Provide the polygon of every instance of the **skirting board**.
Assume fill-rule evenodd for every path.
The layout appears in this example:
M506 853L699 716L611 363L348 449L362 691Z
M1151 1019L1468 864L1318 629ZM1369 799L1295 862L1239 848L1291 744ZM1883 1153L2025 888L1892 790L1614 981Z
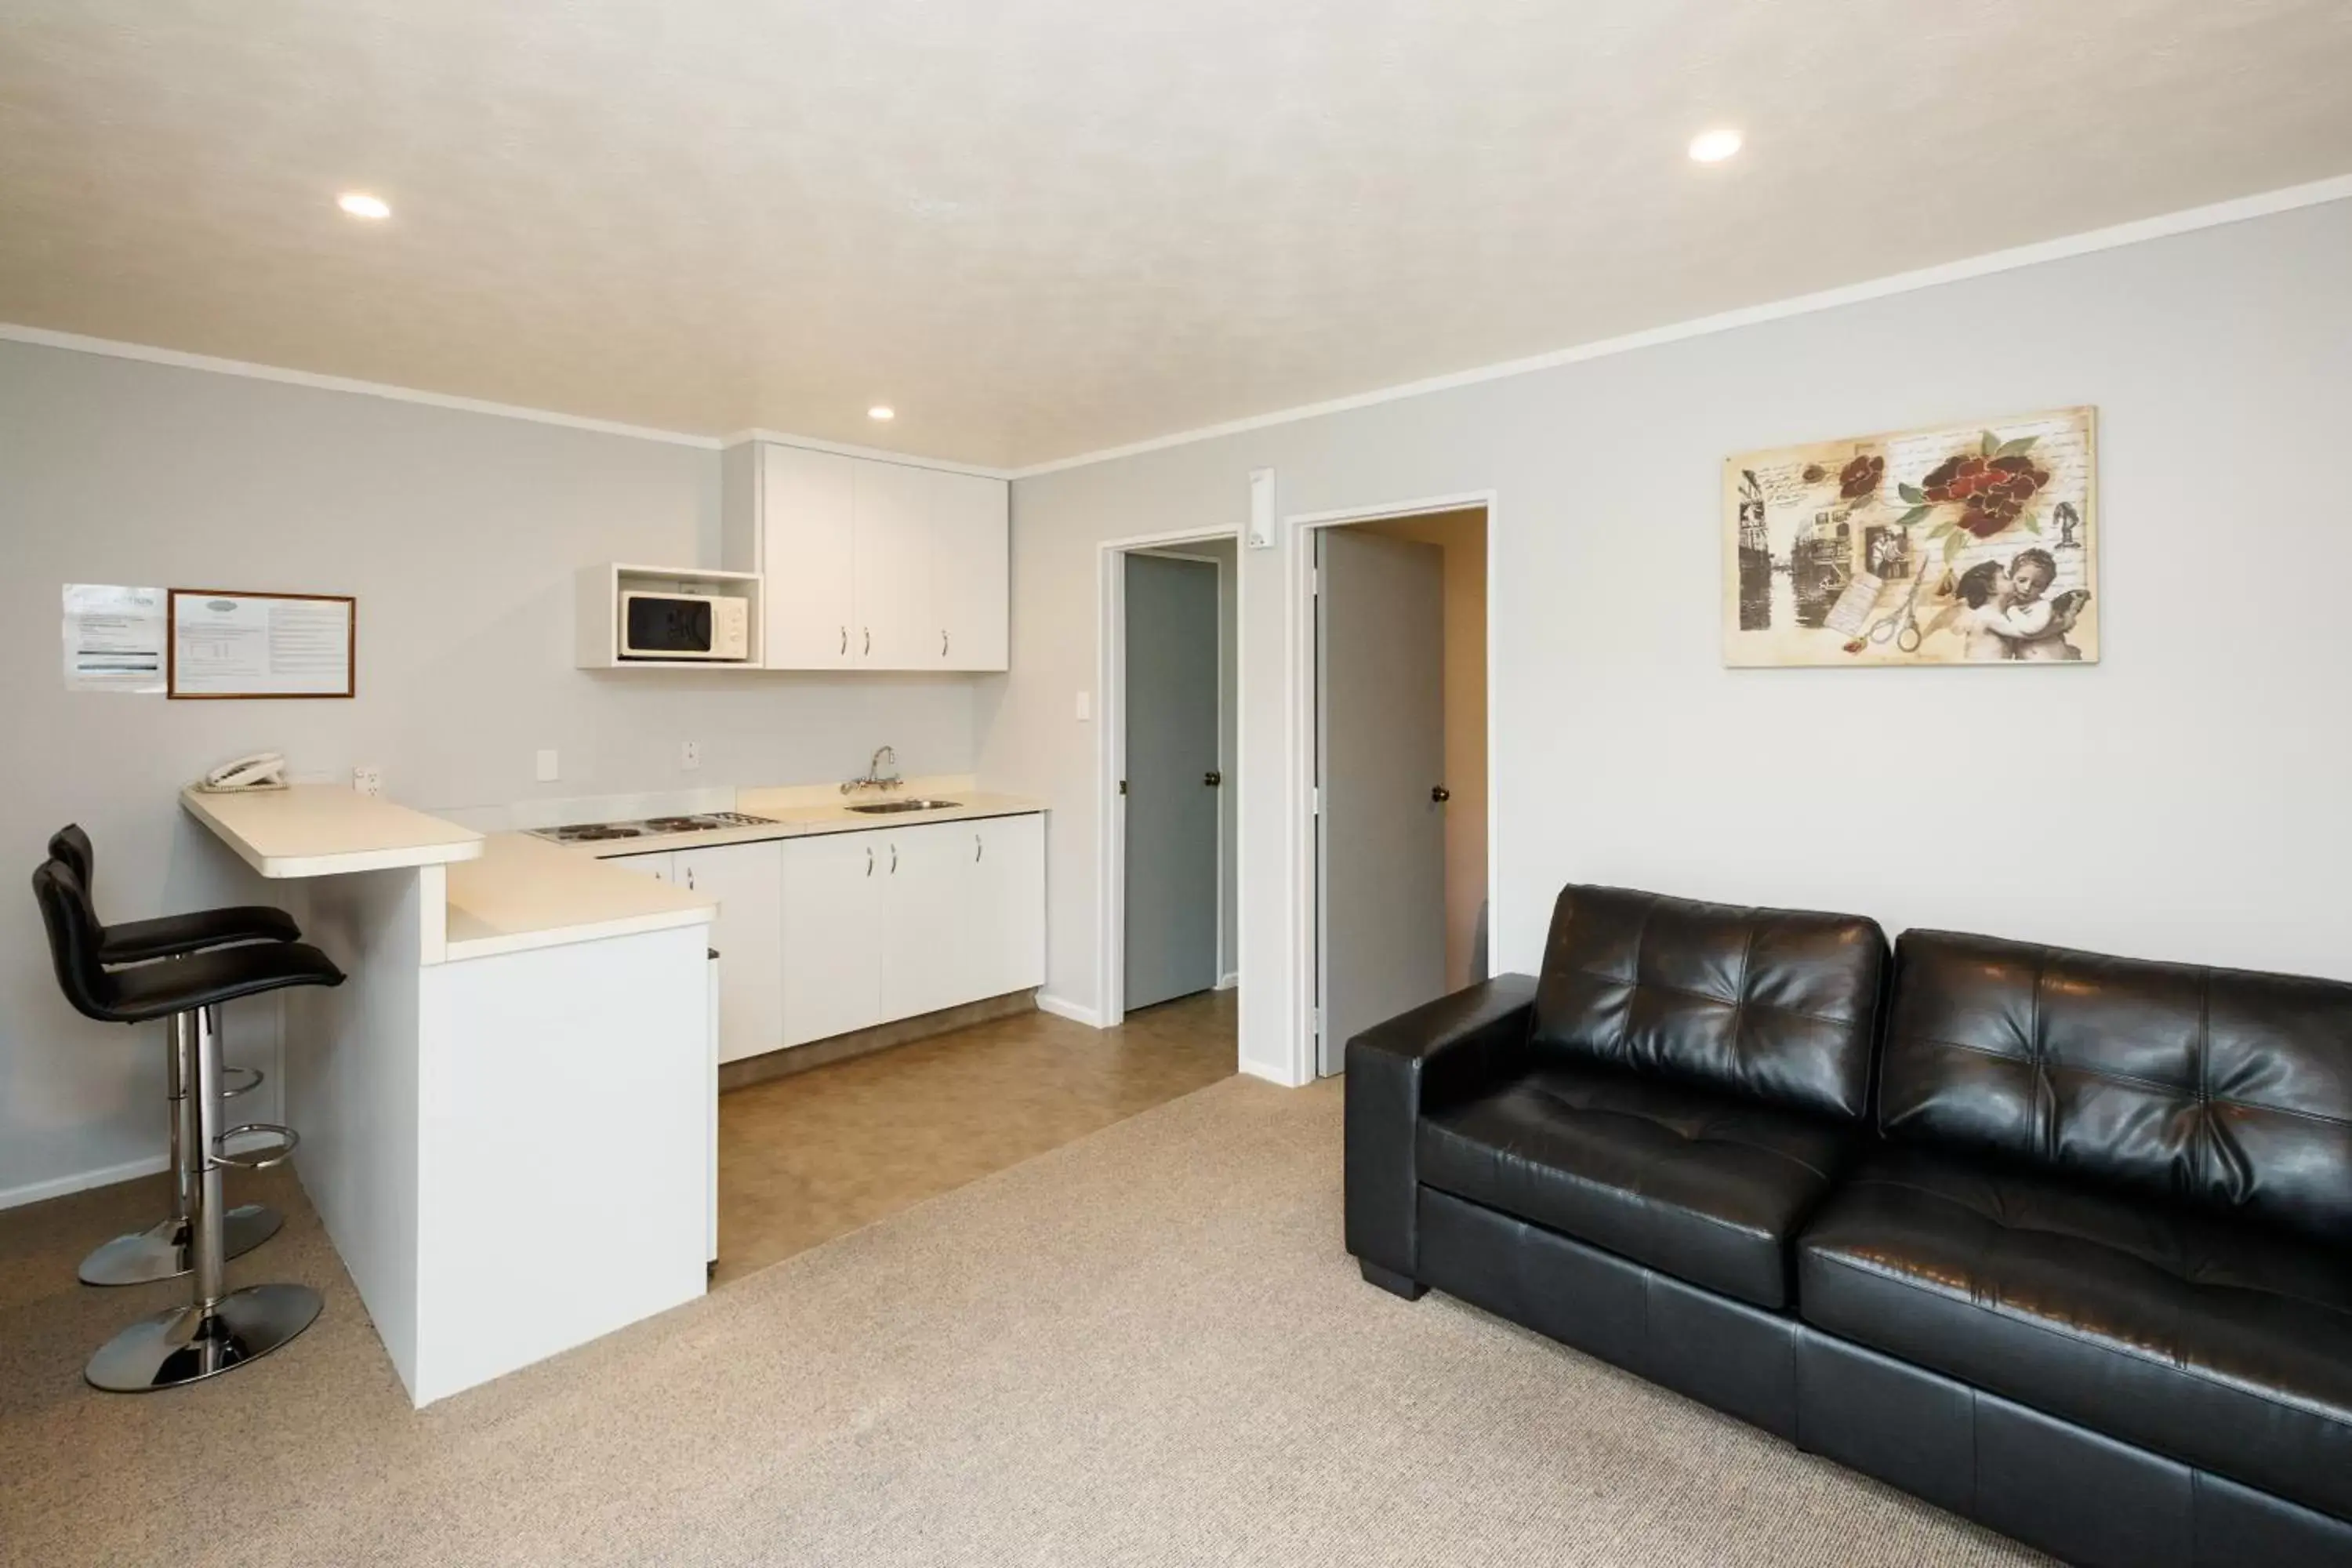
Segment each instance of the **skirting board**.
M5 1209L165 1172L171 1163L167 1152L140 1160L35 1183L0 1191L0 1209Z
M1218 981L1214 988L1220 991L1234 989L1239 986L1241 977L1238 970L1223 974Z
M1039 1010L1098 1029L1107 1027L1099 1012L1093 1008L1082 1006L1040 990L1035 996L1035 1005Z

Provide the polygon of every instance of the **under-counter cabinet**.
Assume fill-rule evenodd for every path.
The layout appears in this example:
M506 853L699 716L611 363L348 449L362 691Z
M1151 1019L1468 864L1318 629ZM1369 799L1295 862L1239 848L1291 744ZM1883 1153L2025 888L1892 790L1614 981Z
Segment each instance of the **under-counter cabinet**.
M1003 480L763 442L750 442L729 450L723 474L723 554L733 569L761 574L765 588L761 660L766 668L1002 670L1008 658L1008 487Z
M710 927L709 946L719 952L719 1058L723 1063L776 1048L784 1028L782 977L778 962L782 940L781 844L774 840L613 858L610 863L644 872L673 885L715 895L719 910Z
M1044 982L1044 818L1032 814L812 837L786 842L783 856L783 1045L793 1045L1036 986Z
M719 952L720 1060L732 1060L1040 985L1045 971L1045 846L1043 816L1034 814L829 833L786 839L614 857L611 861L719 899L710 942Z

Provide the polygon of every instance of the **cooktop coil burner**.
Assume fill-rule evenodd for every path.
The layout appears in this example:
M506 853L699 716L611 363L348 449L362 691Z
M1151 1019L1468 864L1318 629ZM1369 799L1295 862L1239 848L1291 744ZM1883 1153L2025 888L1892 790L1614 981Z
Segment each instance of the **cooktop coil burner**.
M775 820L734 811L661 816L624 822L572 824L532 830L532 836L561 844L598 842L770 825Z

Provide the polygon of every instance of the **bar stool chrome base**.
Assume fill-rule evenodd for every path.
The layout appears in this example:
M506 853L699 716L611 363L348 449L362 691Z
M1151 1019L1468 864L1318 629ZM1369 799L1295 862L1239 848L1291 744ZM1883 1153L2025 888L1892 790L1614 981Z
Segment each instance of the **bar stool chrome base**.
M190 1273L192 1236L189 1221L174 1218L160 1222L144 1231L120 1236L97 1248L81 1262L78 1273L82 1284L102 1287L118 1287L171 1279ZM254 1249L277 1233L283 1224L283 1215L268 1205L248 1204L228 1210L224 1216L226 1257L234 1258Z
M290 1284L264 1284L232 1291L205 1309L184 1305L134 1322L101 1347L86 1365L85 1378L92 1386L107 1392L139 1393L180 1386L206 1379L276 1350L304 1331L320 1313L322 1298L311 1288Z

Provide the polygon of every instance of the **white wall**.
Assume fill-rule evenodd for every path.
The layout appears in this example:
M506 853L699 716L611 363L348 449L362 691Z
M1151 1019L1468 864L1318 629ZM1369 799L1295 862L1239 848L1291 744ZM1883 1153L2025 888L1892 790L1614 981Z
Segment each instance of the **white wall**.
M908 774L969 772L974 757L971 677L583 672L572 669L572 573L591 560L717 563L719 454L695 447L0 342L0 733L6 735L0 840L18 892L0 900L0 1205L162 1156L164 1130L160 1026L137 1029L83 1021L59 996L26 879L54 828L79 819L96 839L101 914L114 921L263 896L266 890L176 807L176 790L207 765L243 750L279 748L298 770L346 774L354 763L381 763L388 796L428 808L499 805L528 798L853 777L877 744L896 743ZM58 586L68 581L354 593L359 601L358 698L352 701L195 702L61 689ZM274 1036L274 1007L230 1007L230 1056L264 1065ZM562 780L534 783L533 750L559 749ZM702 742L702 768L680 772L677 749L686 738Z
M1071 696L1095 680L1094 546L1100 538L1241 522L1250 468L1274 466L1285 515L1494 489L1491 716L1498 737L1496 969L1531 969L1558 886L1590 879L1709 898L1866 911L1890 927L1942 925L2123 952L2352 977L2352 814L2346 811L2352 649L2340 610L2352 552L2341 495L2345 432L2352 427L2352 203L2339 202L1020 480L1014 488L1013 669L981 702L980 768L999 784L1052 796L1050 990L1083 1006L1097 996L1094 752ZM1745 448L2078 404L2100 408L2103 664L2092 667L1731 672L1719 659L1719 464ZM1287 913L1286 549L1242 556L1243 1062L1254 1071L1286 1072L1297 1003Z

